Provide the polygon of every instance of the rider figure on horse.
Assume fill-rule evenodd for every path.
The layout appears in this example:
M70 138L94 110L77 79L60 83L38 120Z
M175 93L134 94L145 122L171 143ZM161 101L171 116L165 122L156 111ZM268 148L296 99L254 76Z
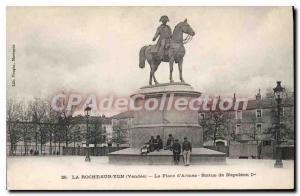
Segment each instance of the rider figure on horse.
M168 16L164 15L160 18L160 22L162 22L162 24L158 27L153 39L154 42L157 38L159 35L159 39L156 45L156 47L154 47L152 53L156 55L162 60L164 59L164 51L170 47L170 43L172 34L172 30L171 30L170 26L167 25L167 22L169 22L169 20Z

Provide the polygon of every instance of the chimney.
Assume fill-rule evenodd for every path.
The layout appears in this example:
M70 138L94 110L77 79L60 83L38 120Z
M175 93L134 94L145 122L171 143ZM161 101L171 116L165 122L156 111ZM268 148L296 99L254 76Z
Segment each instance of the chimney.
M260 90L261 92L260 88L258 94L256 94L256 100L261 100L262 96L261 98Z

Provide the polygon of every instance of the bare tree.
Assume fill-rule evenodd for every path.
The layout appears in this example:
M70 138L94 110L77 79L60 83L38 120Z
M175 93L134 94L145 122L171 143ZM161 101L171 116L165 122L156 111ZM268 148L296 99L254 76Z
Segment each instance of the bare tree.
M212 111L205 113L204 119L199 119L199 123L202 127L204 132L203 134L204 140L208 141L209 140L213 140L213 146L216 146L216 141L217 137L222 137L226 138L228 133L229 124L229 120L227 116L224 112L218 111Z
M20 118L20 126L22 130L22 138L21 138L24 144L24 155L27 155L28 153L28 142L31 141L32 134L32 124L30 123L31 119L30 113L29 109L28 104L24 103L24 101L21 101L20 104L20 111L21 109Z
M63 142L64 138L64 131L63 127L62 118L60 117L59 116L58 121L57 128L55 129L53 134L54 138L53 137L54 141L53 139L54 143L56 152L56 154L60 154L61 144ZM58 150L56 150L56 145L58 142Z
M273 108L271 110L271 115L272 125L263 133L271 135L271 137L274 141L276 137L276 127L280 129L279 142L279 144L286 141L290 140L294 140L294 135L293 122L293 117L290 116L292 115L288 113L282 114L283 115L279 118L281 119L279 125L279 127L277 127L277 109Z
M36 127L35 128L35 150L37 154L38 152L38 142L40 139L40 149L42 154L43 141L44 142L45 142L45 138L44 140L45 134L45 130L43 130L42 123L45 119L47 114L47 110L48 106L47 107L47 102L39 98L35 98L34 100L29 103L29 108L33 123L35 123ZM40 137L40 138L38 137L39 135Z
M91 143L94 143L95 148L96 147L98 143L99 144L100 144L104 142L103 132L102 125L102 117L100 116L101 117L97 117L91 124Z
M73 120L74 122L73 116L72 118L72 113L68 111L63 110L65 111L61 111L61 121L62 125L61 123L63 129L65 142L65 147L68 147L69 142L70 144L71 137L71 133L70 133L72 128L74 125Z
M281 107L279 128L280 130L280 134L279 139L280 137L280 143L288 140L294 140L294 93L290 91L291 90L286 87L284 87L284 94ZM275 140L276 129L278 118L277 104L274 98L274 92L273 95L272 99L270 99L271 103L271 120L272 124L265 132L265 134L270 134L273 140ZM272 95L271 92L268 94Z
M52 108L51 104L49 104L48 107L49 112L48 115L47 121L49 122L48 131L49 145L49 153L50 155L53 154L53 144L55 141L55 133L56 131L60 131L59 126L59 120L60 112L56 111Z
M128 133L127 129L123 128L119 125L115 125L113 128L112 138L112 142L116 143L117 144L117 148L119 148L121 144L125 144L128 143L127 136Z
M79 125L75 125L77 126L73 126L71 129L71 139L73 143L73 154L75 154L76 150L76 142L80 142L82 141L82 137L80 127Z
M17 143L21 139L21 135L17 128L17 123L20 119L22 111L22 106L21 102L20 102L15 99L9 98L7 101L7 117L6 115L7 121L7 126L8 138L10 145L9 155L14 155L14 150Z

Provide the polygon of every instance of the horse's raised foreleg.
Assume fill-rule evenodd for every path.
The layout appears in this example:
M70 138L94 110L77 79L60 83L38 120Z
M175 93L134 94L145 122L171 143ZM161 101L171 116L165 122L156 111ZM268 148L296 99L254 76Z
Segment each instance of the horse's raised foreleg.
M172 76L173 69L174 57L171 57L169 61L170 71L170 83L173 83L174 82Z
M184 83L185 81L183 79L182 74L182 70L183 58L179 60L178 65L179 73L180 81Z
M155 83L155 84L159 84L158 83L155 76L155 71L156 71L158 66L157 66L153 64L151 64L150 67L151 68L150 75L149 85L152 85L152 77Z

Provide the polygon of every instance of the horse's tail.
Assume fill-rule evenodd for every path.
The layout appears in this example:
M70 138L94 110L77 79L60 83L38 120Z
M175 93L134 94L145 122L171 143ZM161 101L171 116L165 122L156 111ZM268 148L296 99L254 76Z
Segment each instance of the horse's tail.
M146 59L145 51L147 47L148 46L144 46L140 49L139 56L139 66L140 68L144 68L145 67L145 63Z

